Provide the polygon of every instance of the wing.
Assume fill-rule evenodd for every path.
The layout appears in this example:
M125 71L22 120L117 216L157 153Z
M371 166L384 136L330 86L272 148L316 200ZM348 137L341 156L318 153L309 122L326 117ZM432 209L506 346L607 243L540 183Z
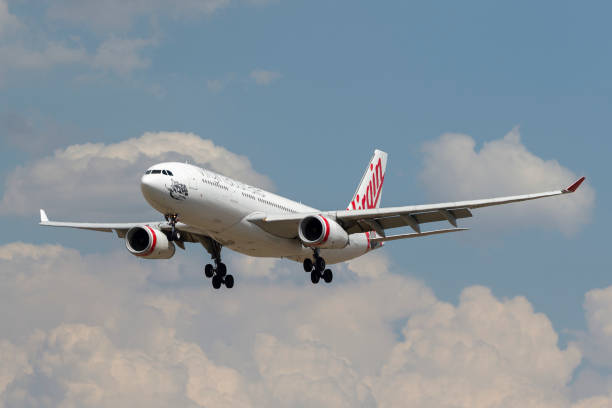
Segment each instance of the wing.
M74 228L97 231L110 232L115 232L119 238L124 238L128 230L133 227L146 225L157 228L162 231L170 231L172 226L167 222L162 222L158 221L148 222L118 223L94 223L72 222L66 222L50 221L45 211L41 208L40 213L40 221L39 225L45 226ZM202 237L207 237L204 233L186 224L178 222L175 228L181 232L181 241L194 242L201 242Z
M386 237L385 229L409 226L416 232L416 236L421 233L420 224L439 221L447 221L457 228L457 219L471 217L471 209L500 205L561 195L575 192L586 178L582 177L567 188L553 191L532 194L466 201L422 205L358 210L349 210L326 212L321 213L335 220L350 234L375 230L382 237ZM306 216L320 213L305 213L286 216L274 216L256 215L248 219L268 232L281 237L292 238L297 237L298 226L300 221Z

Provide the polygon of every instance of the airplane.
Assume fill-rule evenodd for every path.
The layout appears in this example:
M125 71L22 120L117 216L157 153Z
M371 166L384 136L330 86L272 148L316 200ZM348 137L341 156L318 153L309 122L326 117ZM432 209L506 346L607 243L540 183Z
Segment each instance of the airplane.
M213 263L205 264L204 275L211 279L213 288L218 289L224 284L228 289L234 287L234 279L221 259L221 249L225 247L249 256L283 258L302 263L305 272L310 273L311 282L316 285L322 278L327 284L333 280L333 273L327 266L356 258L381 247L385 242L468 230L458 227L457 220L473 216L471 210L479 208L573 193L586 178L582 177L565 189L532 194L456 202L380 208L381 194L386 172L387 153L376 149L351 200L344 210L322 211L188 163L168 162L156 164L147 169L141 179L141 191L147 202L165 217L165 221L122 223L91 223L50 221L45 211L40 209L40 225L112 232L125 239L126 248L133 255L146 259L170 259L175 253L175 245L185 250L185 242L199 243L209 252ZM437 221L449 222L453 228L422 231L420 225ZM387 229L410 227L413 232L387 236Z

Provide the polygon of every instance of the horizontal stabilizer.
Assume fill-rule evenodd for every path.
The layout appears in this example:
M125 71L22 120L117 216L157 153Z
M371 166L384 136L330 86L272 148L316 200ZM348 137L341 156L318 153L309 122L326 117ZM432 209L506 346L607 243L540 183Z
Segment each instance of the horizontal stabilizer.
M461 231L465 231L469 228L453 228L451 229L446 229L436 230L419 233L413 233L396 235L392 236L371 238L370 241L377 243L390 241L395 240L411 238L415 238L424 236L440 234Z

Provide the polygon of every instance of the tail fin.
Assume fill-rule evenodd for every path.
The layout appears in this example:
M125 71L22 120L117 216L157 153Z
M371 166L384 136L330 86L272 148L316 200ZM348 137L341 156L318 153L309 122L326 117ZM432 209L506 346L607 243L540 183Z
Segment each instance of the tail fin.
M351 201L348 206L347 210L378 208L381 200L381 193L385 175L387 160L387 153L379 150L375 150L374 154L367 167L359 185Z

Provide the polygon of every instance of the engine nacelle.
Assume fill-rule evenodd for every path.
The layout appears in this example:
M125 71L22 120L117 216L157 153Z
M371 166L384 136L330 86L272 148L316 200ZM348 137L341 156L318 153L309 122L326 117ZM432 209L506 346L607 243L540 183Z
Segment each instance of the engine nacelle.
M169 241L166 235L161 231L146 225L133 227L128 230L126 234L126 246L129 252L136 256L151 259L167 259L172 257L175 252L175 247L173 243Z
M348 245L349 239L347 232L337 223L333 220L328 219L319 214L315 216L306 216L300 223L298 229L298 235L302 242L305 246L314 247L334 249L339 249L344 248Z

